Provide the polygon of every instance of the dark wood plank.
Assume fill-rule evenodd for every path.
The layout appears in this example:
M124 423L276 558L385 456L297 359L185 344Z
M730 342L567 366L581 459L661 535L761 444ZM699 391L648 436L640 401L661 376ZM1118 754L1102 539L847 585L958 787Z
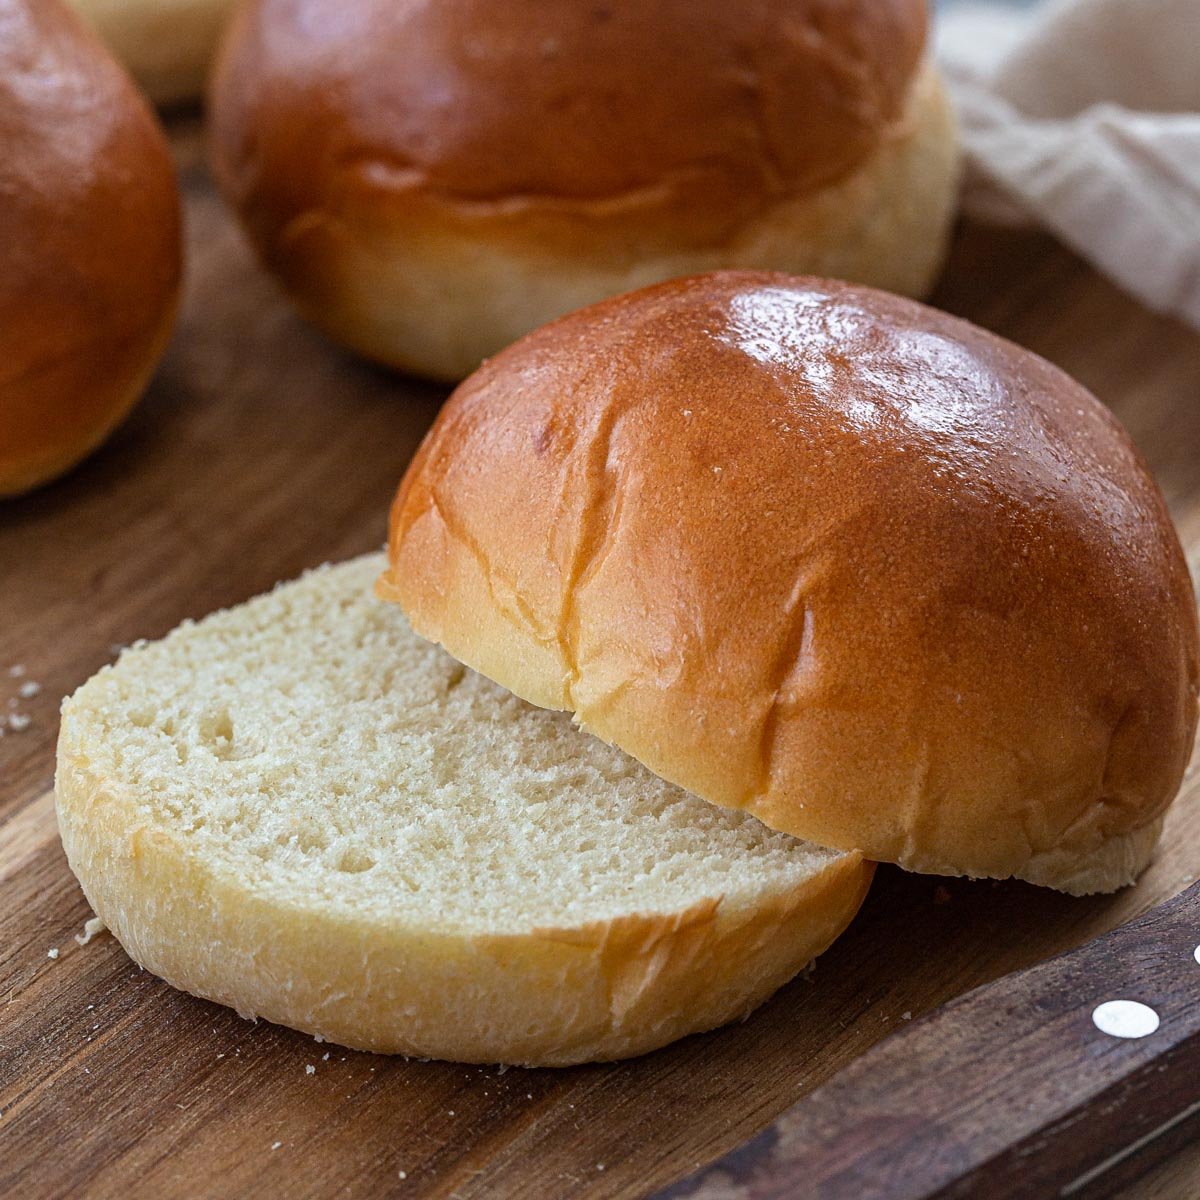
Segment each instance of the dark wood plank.
M750 1140L707 1168L659 1193L654 1200L780 1200L803 1194L817 1200L946 1200L974 1196L1011 1200L1034 1195L1089 1200L1108 1195L1198 1136L1200 1115L1200 883L1147 914L1070 952L983 986L895 1032ZM1120 1037L1093 1018L1104 1009L1133 1002L1155 1025Z
M13 696L32 722L0 743L0 1195L125 1197L136 1194L339 1196L636 1196L678 1179L743 1141L894 1028L970 988L1084 941L1183 889L1200 867L1200 783L1193 768L1156 862L1138 887L1111 898L1076 901L1020 885L931 880L884 868L859 921L807 978L794 982L749 1021L627 1064L547 1072L474 1068L353 1055L179 994L133 967L108 934L77 946L88 911L60 853L49 803L58 700L110 657L112 644L160 635L180 620L248 597L310 565L380 545L392 489L445 392L357 364L305 328L254 265L206 179L194 125L175 131L188 195L189 281L181 325L149 397L113 443L65 481L0 511L0 712ZM969 229L960 233L938 302L1038 350L1084 380L1126 420L1165 487L1195 563L1200 556L1200 338L1139 308L1045 237ZM12 664L43 686L38 697L19 699ZM1195 1190L1165 1174L1163 1200L1193 1200Z

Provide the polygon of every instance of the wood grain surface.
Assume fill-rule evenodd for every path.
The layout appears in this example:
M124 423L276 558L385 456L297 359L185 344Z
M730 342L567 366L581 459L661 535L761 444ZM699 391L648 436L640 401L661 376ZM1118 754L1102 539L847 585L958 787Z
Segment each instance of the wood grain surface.
M1154 865L1135 889L1081 901L1020 885L930 879L884 867L858 920L808 977L792 983L747 1022L628 1063L548 1072L469 1067L352 1054L178 993L132 965L108 933L78 945L89 912L59 849L50 797L58 701L113 655L114 646L163 634L182 618L241 601L308 566L381 545L392 489L445 392L361 365L307 330L256 267L208 182L194 124L174 130L188 202L189 278L181 323L160 373L136 415L103 451L61 483L0 509L0 710L29 716L29 726L0 737L0 1197L283 1196L629 1197L669 1184L738 1144L901 1023L972 987L1091 938L1183 889L1200 869L1200 784L1194 764ZM1200 338L1134 304L1047 237L964 228L935 302L1033 348L1084 381L1123 418L1161 481L1195 565L1200 559ZM1130 1190L1128 1200L1193 1200L1200 1192L1200 1148L1190 1148Z
M1200 1136L1200 983L1195 952L1200 935L1200 882L1130 922L1065 953L983 985L910 1022L863 1054L748 1141L693 1175L655 1194L653 1200L788 1200L802 1194L829 1200L959 1200L975 1196L1001 1200L1050 1195L1065 1200L1102 1200ZM1148 1004L1157 1027L1143 1036L1118 1037L1097 1027L1093 1014L1108 1001Z

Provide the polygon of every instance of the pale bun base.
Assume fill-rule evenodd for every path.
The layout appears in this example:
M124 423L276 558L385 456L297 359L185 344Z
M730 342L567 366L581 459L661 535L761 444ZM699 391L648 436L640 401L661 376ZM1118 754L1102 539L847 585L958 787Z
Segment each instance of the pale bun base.
M69 0L73 7L91 23L153 101L161 105L197 99L204 91L212 58L236 0Z
M856 173L823 191L777 205L740 229L727 244L698 250L646 253L615 230L607 244L584 222L578 250L551 246L537 239L463 237L453 225L436 231L391 210L386 191L363 194L347 188L337 214L310 212L295 220L276 238L267 255L306 317L339 341L370 358L410 372L447 381L462 379L492 354L547 321L601 299L662 280L728 267L761 268L847 279L918 297L930 289L942 264L956 200L959 166L954 120L935 69L926 66L916 83L902 132L877 150Z
M1087 858L1082 859L1068 846L1037 854L1023 868L1020 877L1027 881L1078 896L1112 892L1135 883L1152 861L1163 826L1163 818L1158 818L1126 835L1111 838L1090 851ZM910 869L921 870L920 865Z
M369 596L382 555L318 572L151 645L130 650L65 701L56 782L59 823L68 859L91 905L137 962L181 989L353 1048L464 1061L554 1065L628 1057L745 1015L827 947L859 908L874 869L857 854L838 854L772 832L744 815L724 813L656 778L636 762L572 727L568 717L531 708L412 634L399 611Z

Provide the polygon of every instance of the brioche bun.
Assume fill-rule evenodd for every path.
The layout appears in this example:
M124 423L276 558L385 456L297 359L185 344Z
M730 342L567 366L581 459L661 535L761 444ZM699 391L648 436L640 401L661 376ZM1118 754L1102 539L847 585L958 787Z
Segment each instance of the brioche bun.
M727 266L770 267L856 278L904 292L923 293L940 266L956 190L957 160L952 120L938 80L925 58L925 0L758 0L736 5L717 0L610 0L590 5L568 0L417 0L253 0L236 15L218 61L212 94L212 155L217 176L267 266L281 279L305 314L339 341L380 362L438 378L456 380L523 333L574 308L664 278Z
M153 101L162 105L195 99L202 94L220 36L237 0L71 0L72 5L99 33Z
M1146 863L1189 756L1197 719L1198 617L1185 561L1161 495L1118 421L1080 385L1039 357L954 317L875 290L819 280L735 271L671 282L605 302L540 329L489 362L453 394L406 474L391 514L390 569L379 590L402 605L416 631L532 703L573 712L581 725L697 795L805 839L924 872L1021 878L1079 894L1130 883Z
M745 1015L827 947L853 917L869 886L873 865L769 831L748 816L720 811L654 776L630 757L575 729L564 715L533 708L413 634L399 611L370 595L381 554L325 569L123 654L65 701L58 751L56 807L66 855L94 909L136 961L182 989L351 1047L465 1061L552 1065L626 1057Z
M57 0L0 0L0 230L0 496L23 492L67 470L97 446L123 418L140 395L161 354L173 323L181 272L179 200L172 161L162 131L142 97L93 32Z

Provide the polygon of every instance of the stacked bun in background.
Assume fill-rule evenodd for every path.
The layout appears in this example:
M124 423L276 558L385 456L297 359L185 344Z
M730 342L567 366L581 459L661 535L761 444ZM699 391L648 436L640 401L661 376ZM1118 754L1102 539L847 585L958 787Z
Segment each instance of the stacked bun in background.
M164 105L193 100L202 94L217 44L237 0L69 0L73 7L86 18L153 101Z
M0 295L0 496L23 492L67 470L98 445L134 405L162 353L173 322L181 275L179 196L166 139L146 103L95 34L57 0L0 0Z
M675 281L606 301L541 328L491 360L455 392L406 473L392 512L388 562L379 555L322 571L124 655L64 703L56 785L62 842L91 904L136 960L181 988L351 1046L473 1061L552 1065L633 1055L746 1013L830 943L855 914L878 858L932 873L1021 878L1075 893L1116 890L1145 867L1194 740L1200 656L1195 597L1162 497L1122 428L1088 392L1045 361L967 323L878 290L777 274L726 272Z
M519 335L581 305L661 279L728 266L769 268L842 277L920 296L929 288L941 262L956 195L957 161L952 119L928 55L925 0L746 0L610 0L585 4L570 0L419 0L250 0L236 15L221 53L211 93L213 168L267 267L281 279L305 315L340 341L373 359L432 377L457 380Z

